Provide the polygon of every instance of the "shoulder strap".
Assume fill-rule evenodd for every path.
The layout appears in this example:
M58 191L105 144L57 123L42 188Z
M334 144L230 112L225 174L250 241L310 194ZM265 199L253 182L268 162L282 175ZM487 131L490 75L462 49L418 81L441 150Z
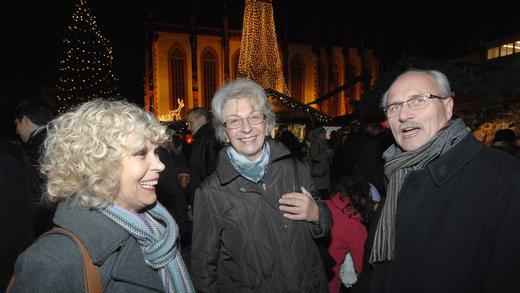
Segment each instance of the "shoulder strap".
M93 262L87 250L80 240L75 234L68 230L64 228L60 227L55 227L47 233L55 233L65 235L72 239L80 251L82 259L84 275L85 288L85 292L90 293L95 293L102 292L101 285L100 277L96 267Z
M68 230L64 228L59 227L55 227L49 232L53 233L52 232L65 235L72 239L78 248L81 253L81 258L83 262L83 275L85 279L85 292L90 293L96 293L101 292L101 281L96 267L92 261L92 258L83 244L75 234Z
M54 228L39 237L42 237L46 235L55 233L64 235L72 239L80 251L82 259L84 275L85 289L86 293L102 293L100 277L98 272L88 252L80 240L75 234L68 230L64 228L58 227L54 227ZM9 281L9 283L6 292L9 292L15 282L15 276L13 275Z

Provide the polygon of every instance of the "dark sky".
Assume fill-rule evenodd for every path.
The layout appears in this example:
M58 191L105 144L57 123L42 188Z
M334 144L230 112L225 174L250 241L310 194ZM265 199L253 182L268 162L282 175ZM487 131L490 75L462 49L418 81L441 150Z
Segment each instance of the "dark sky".
M391 1L348 0L340 1L312 0L273 0L278 31L285 18L289 35L316 37L316 31L323 41L343 42L347 37L354 46L364 39L369 48L381 43L386 62L390 63L401 55L416 56L434 59L441 59L454 56L471 45L476 46L480 40L484 41L514 33L520 33L520 19L511 5L503 1ZM8 83L13 82L31 84L53 84L56 74L56 64L61 52L61 38L71 17L74 0L56 0L50 1L18 0L3 4L0 21L4 62L0 75L0 82ZM155 20L187 25L194 1L162 1L87 0L97 19L102 33L112 41L115 73L120 77L122 94L131 99L139 99L143 96L142 81L144 62L144 18L147 5L151 6ZM244 0L220 0L206 1L194 0L198 22L207 25L222 25L223 2L227 3L231 28L241 29Z

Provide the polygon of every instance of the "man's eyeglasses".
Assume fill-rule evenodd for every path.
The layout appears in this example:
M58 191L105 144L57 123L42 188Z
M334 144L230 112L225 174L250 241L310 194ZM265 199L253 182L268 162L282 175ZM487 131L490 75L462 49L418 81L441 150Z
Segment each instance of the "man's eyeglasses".
M263 123L265 119L266 118L264 114L258 113L254 113L245 118L243 118L236 116L232 116L226 120L223 124L227 129L236 129L241 127L243 122L243 120L247 120L250 126L251 125L257 125Z
M430 99L438 99L442 100L450 98L448 97L442 97L431 94L419 94L421 95L416 95L405 101L390 104L383 108L384 113L386 114L387 118L390 118L399 115L404 103L406 103L411 110L419 110L428 106Z

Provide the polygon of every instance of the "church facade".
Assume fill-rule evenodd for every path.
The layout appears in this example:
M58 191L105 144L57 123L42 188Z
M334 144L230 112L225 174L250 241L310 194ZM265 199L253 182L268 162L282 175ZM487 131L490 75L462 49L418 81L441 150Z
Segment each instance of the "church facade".
M226 81L237 79L241 42L241 31L224 28L195 27L175 25L151 24L148 34L145 75L145 106L163 120L171 120L167 114L183 105L178 117L184 118L188 110L197 107L210 108L213 95ZM292 99L306 104L350 81L355 80L364 73L367 77L325 101L313 105L313 107L332 117L349 114L352 110L351 101L361 99L364 91L375 84L380 72L380 64L374 50L353 48L340 45L318 45L309 40L290 40L280 44L279 48L288 94Z

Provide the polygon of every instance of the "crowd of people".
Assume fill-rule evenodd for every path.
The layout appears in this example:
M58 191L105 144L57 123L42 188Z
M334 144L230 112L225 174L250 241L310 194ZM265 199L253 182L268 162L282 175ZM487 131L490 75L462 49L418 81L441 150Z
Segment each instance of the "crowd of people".
M89 101L57 116L42 101L23 102L16 110L13 117L21 143L0 140L0 176L3 189L0 292L86 292L92 278L84 275L85 261L94 266L95 284L105 292L481 292L520 292L520 234L514 232L520 220L520 174L519 147L514 130L497 131L492 146L483 145L453 112L454 99L447 76L436 70L409 69L398 76L381 98L381 106L387 121L351 121L329 136L322 125L311 128L303 141L298 140L285 124L278 126L275 137L270 137L277 121L264 89L252 80L240 79L228 82L214 94L211 109L195 108L187 112L186 120L193 139L191 144L138 106L121 99Z

